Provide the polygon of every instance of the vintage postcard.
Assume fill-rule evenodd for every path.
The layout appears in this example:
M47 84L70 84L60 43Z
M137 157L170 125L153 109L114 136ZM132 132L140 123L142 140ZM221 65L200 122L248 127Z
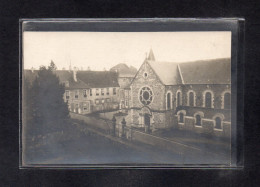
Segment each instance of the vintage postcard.
M69 166L90 167L121 167L156 166L161 167L216 166L227 167L231 166L231 123L231 99L231 43L232 35L231 31L217 31L133 32L65 31L22 31L22 104L21 167L65 167Z

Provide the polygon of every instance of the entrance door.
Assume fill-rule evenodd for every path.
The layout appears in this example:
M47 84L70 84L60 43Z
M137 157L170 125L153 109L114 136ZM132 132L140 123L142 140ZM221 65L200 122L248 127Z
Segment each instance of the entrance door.
M144 121L146 129L147 127L148 132L150 132L150 115L149 114L145 114L144 117Z

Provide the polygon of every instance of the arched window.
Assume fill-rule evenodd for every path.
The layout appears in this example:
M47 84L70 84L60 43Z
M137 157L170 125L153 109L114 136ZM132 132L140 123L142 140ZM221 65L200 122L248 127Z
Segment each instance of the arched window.
M196 126L201 126L201 117L198 113L195 117L196 120L195 123Z
M216 117L215 120L215 129L222 129L221 120L221 118L220 117Z
M230 109L231 107L231 94L227 92L227 93L224 94L224 109Z
M179 106L181 105L181 92L179 90L177 93L177 104L176 102L177 106Z
M184 115L185 114L181 113L179 115L179 123L184 123Z
M212 96L210 92L206 92L205 97L205 107L207 108L211 108L212 106Z
M194 106L194 94L195 93L191 92L189 94L189 106Z
M167 93L166 103L167 107L167 109L171 109L171 93Z

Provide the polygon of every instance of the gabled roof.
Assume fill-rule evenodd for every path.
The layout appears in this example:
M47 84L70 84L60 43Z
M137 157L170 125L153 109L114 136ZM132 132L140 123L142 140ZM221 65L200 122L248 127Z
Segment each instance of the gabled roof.
M98 88L115 87L119 87L119 86L117 78L118 76L116 72L106 71L78 71L77 74L77 79L82 81L86 84L91 88Z
M149 61L148 59L147 63L148 62L159 78L162 82L163 84L168 85L175 85L183 83L181 81L180 75L178 71L178 64L176 63L167 62Z
M230 59L226 58L221 59L207 60L182 63L179 64L180 69L180 73L181 73L183 78L184 84L230 84L231 82L231 63Z
M121 63L119 64L118 64L114 66L110 69L110 71L114 71L117 72L119 77L134 77L137 71L137 69L136 68L132 66L128 67L125 63Z

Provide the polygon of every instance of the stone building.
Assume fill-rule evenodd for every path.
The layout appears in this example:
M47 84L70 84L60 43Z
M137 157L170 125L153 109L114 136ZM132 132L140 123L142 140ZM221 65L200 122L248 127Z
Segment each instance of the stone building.
M130 111L128 119L133 127L150 129L152 130L170 128L175 128L189 130L201 133L213 134L217 136L230 136L231 116L231 64L230 59L220 59L180 63L173 63L156 61L152 49L149 55L144 61L130 85L131 91Z
M120 87L119 92L119 97L120 99L119 104L119 108L122 109L127 109L130 107L129 103L130 97L130 84L132 81L137 71L137 69L132 66L128 67L126 64L122 63L120 63L110 69L110 71L117 72L118 76L118 82Z
M53 72L59 77L60 83L65 85L64 101L68 103L68 107L70 111L75 113L86 114L98 111L105 111L117 109L119 108L119 86L116 72L104 71L79 71L75 67L73 71L69 70L57 70ZM25 70L24 73L25 78L31 82L37 77L38 70L30 71L32 70Z

